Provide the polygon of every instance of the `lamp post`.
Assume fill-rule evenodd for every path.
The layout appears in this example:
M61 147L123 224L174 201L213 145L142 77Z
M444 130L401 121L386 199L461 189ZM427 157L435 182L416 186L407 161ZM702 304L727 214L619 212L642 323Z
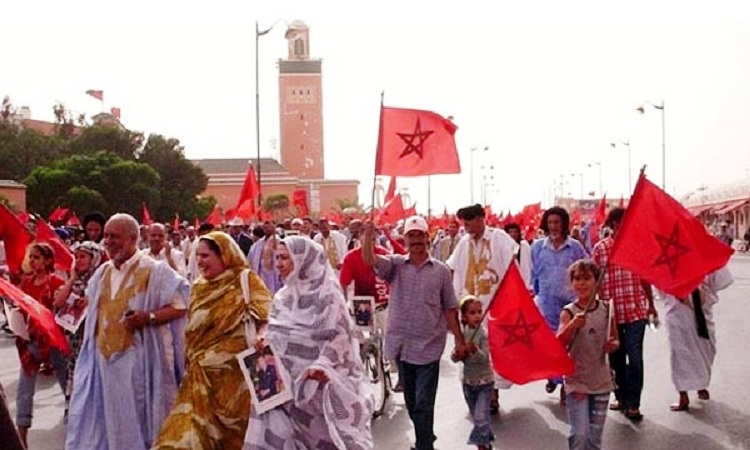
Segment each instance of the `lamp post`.
M657 105L649 101L644 102L640 107L636 108L636 111L641 114L645 114L645 106L649 105L656 109L661 111L662 119L662 189L666 191L666 161L665 154L666 156L665 147L665 103L663 99L661 105Z
M261 182L260 141L260 129L259 78L259 38L269 33L278 23L282 22L286 24L287 28L285 35L285 39L293 39L298 36L298 30L294 29L286 20L278 19L271 26L264 30L259 29L258 21L255 22L255 92L256 126L256 169L258 185L258 205L262 205Z
M594 161L596 162L589 163L587 167L592 168L595 166L599 167L598 168L599 184L599 192L600 196L603 196L603 189L602 176L601 161Z
M490 185L494 185L494 175L491 174L494 169L494 165L487 166L483 165L480 168L482 177L480 186L482 197L482 203L484 207L486 204L486 189L488 185L487 180L488 176L484 170L489 170L489 180L491 181Z
M473 161L474 153L479 147L471 147L470 152L470 196L471 204L474 205L474 163ZM486 145L483 150L485 152L490 149Z
M619 145L617 144L627 146L628 152L628 174L629 190L631 197L633 192L632 187L632 179L631 156L631 149L629 141L621 141L617 142L613 142L610 144L612 148L615 148Z

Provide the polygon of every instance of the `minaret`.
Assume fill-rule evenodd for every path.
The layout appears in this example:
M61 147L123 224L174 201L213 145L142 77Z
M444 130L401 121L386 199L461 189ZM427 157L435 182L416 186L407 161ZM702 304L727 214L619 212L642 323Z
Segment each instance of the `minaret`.
M294 31L288 39L288 58L279 60L280 142L281 163L292 175L304 180L320 180L324 178L324 164L321 59L310 60L309 27L303 22L298 20L291 23L290 29Z

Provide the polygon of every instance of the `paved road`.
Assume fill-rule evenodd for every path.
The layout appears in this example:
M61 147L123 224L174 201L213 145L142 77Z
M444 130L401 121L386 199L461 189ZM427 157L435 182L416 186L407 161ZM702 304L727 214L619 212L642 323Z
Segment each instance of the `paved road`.
M736 282L721 295L721 300L714 310L717 327L718 354L715 362L710 401L701 402L693 395L690 413L669 412L668 405L678 398L671 384L666 330L647 331L645 346L646 375L642 406L645 419L639 424L633 424L614 411L608 414L604 437L604 449L678 449L683 450L750 449L750 390L746 388L750 366L750 282L750 256L738 255L733 258L730 266ZM497 439L495 447L502 449L565 449L568 429L564 407L559 406L557 395L544 393L544 382L536 382L501 393L501 415L493 419L492 426ZM443 450L469 448L465 442L471 428L457 376L458 367L444 357L441 366L441 377L437 403L436 421L437 447ZM51 377L46 377L39 381L36 397L34 425L30 433L30 447L34 450L61 450L64 432L62 423L63 397ZM413 433L400 394L390 401L384 416L373 423L376 450L407 449L413 440ZM18 362L12 340L0 336L0 378L10 399L14 399L17 384ZM11 403L11 414L16 410Z

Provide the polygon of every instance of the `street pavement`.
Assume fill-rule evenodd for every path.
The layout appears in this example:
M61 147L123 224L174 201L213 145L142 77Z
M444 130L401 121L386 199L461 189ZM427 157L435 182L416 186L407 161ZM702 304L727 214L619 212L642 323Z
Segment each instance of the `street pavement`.
M645 343L645 382L641 410L645 417L641 423L632 423L617 412L609 412L604 433L604 449L676 449L683 450L750 449L750 391L744 383L749 380L750 362L750 255L740 254L733 257L729 265L736 282L720 294L720 301L714 309L718 348L710 390L711 401L700 401L692 391L690 412L670 412L669 404L677 401L677 394L671 384L667 335L664 325L654 332L647 329ZM546 394L542 381L501 391L501 413L492 417L492 428L496 436L495 449L567 449L567 416L557 394ZM443 450L471 448L465 444L471 428L458 377L459 366L451 363L446 352L441 363L441 375L435 414L436 448ZM40 377L35 398L34 423L29 435L30 450L57 450L63 448L64 435L63 416L63 396L51 377ZM373 422L375 448L379 450L408 449L414 438L413 430L400 394L393 394L387 404L385 414ZM19 367L13 340L3 335L0 339L0 379L10 400L11 415L15 417L15 397ZM662 306L657 300L657 310Z

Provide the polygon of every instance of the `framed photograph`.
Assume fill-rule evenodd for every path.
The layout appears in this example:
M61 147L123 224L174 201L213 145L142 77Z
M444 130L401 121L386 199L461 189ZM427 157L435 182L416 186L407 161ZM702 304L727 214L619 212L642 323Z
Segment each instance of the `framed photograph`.
M352 296L352 312L354 319L356 327L372 329L374 310L374 296Z
M8 323L8 327L14 335L19 337L24 340L29 341L30 337L26 320L23 313L13 305L12 307L7 300L2 302L4 307L4 314Z
M276 356L274 350L270 345L266 345L260 353L254 347L239 353L236 356L252 397L252 407L258 414L262 414L292 399L291 384L290 376Z
M55 322L68 332L75 333L83 322L87 313L88 302L85 297L81 297L72 293L64 305L60 308L55 316Z

